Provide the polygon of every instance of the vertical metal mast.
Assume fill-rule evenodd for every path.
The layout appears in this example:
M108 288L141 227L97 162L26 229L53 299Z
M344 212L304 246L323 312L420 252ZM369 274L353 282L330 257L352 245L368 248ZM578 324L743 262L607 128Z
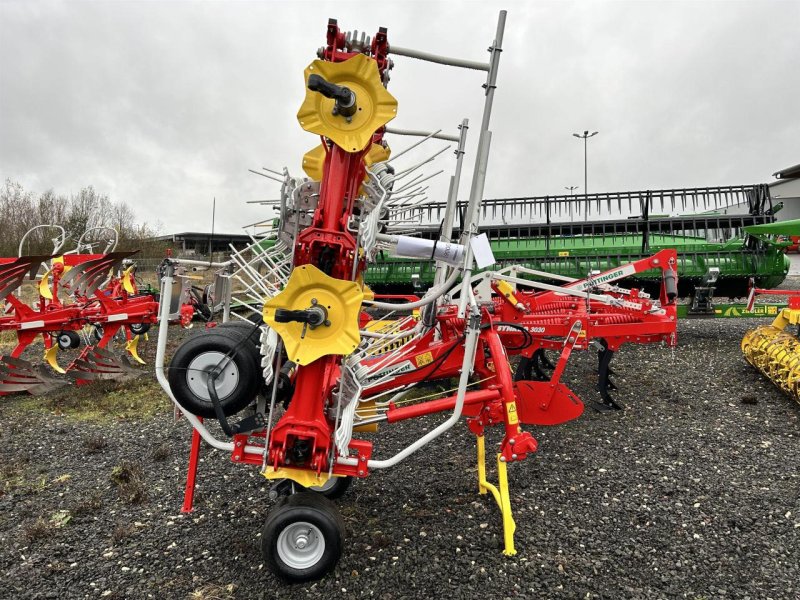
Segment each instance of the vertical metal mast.
M473 237L477 235L480 215L479 209L483 196L491 139L491 133L489 127L499 65L499 61L507 12L503 9L499 15L495 39L490 50L491 54L485 89L485 101L471 190L466 213L465 227L462 233L460 243L465 246L465 266L459 303L459 316L464 317L468 298L471 293L469 282L472 272L472 265L473 255L470 243Z

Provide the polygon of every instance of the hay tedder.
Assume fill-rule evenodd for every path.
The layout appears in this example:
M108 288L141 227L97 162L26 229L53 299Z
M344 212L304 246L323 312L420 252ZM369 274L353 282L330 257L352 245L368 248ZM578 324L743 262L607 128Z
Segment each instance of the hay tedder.
M625 342L676 344L676 251L666 249L627 264L575 278L516 266L477 273L495 262L487 238L477 234L491 139L489 127L506 15L501 12L488 63L449 58L390 45L384 27L372 38L342 32L334 19L328 23L326 44L305 71L306 94L297 116L302 128L319 136L322 144L303 157L307 177L293 177L285 170L260 173L281 185L273 229L244 250L234 251L231 279L243 304L254 309L256 322L234 320L206 330L183 343L165 367L167 326L160 327L155 368L159 381L194 429L184 508L191 511L200 440L229 453L233 462L257 466L273 484L271 495L280 499L264 524L261 547L270 570L290 581L320 578L337 563L344 544L344 525L331 499L342 495L352 480L395 465L430 443L463 418L477 438L478 491L495 497L503 519L505 554L515 555L514 524L508 488L507 464L522 461L538 449L536 439L523 426L557 425L581 416L584 404L562 379L571 351L599 349L599 410L620 408L610 395L609 362L613 353ZM422 174L409 177L436 155L402 170L393 161L406 151L391 156L385 134L416 134L388 128L387 123L396 116L397 103L387 90L393 54L486 72L485 103L471 188L458 243L451 240L468 121L462 121L459 135L422 134L423 140L442 139L457 142L456 165L440 235L431 240L408 236L404 211L425 204ZM433 284L421 298L376 296L363 282L380 251L436 263ZM378 426L447 411L449 417L392 457L375 457L369 436ZM496 454L497 485L486 477L484 431L492 425L502 428L503 438ZM658 297L617 285L619 279L654 270L660 283ZM163 262L161 322L166 325L178 261ZM447 385L456 378L456 387L420 397L417 390L435 380ZM205 419L216 419L227 439L214 436ZM521 357L515 374L508 356ZM437 460L434 445L427 461ZM537 281L543 274L556 283Z
M157 320L158 302L152 292L138 290L135 275L136 265L129 259L135 252L115 252L117 232L109 228L90 229L80 237L74 250L61 253L67 238L65 230L60 226L44 225L31 229L20 242L20 256L16 258L0 258L0 293L5 309L0 320L0 331L13 331L16 336L16 344L11 353L0 358L0 394L28 391L32 394L40 394L72 382L80 384L94 380L114 378L135 372L127 358L112 351L110 344L117 337L124 337L125 349L136 362L144 363L137 353L139 340ZM25 239L34 231L41 228L50 228L59 230L51 254L40 256L22 256ZM69 375L69 379L59 378L44 368L21 358L24 352L40 335L45 349L44 357L54 372ZM93 253L89 237L99 230L107 234L106 247L101 253ZM83 344L83 349L64 369L57 361L57 351L77 349ZM21 289L27 278L35 283L35 293L31 301L26 301Z

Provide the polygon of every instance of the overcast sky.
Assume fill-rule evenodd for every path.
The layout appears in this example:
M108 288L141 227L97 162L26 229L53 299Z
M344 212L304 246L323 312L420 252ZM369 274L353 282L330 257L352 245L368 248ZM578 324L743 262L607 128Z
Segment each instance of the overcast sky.
M163 232L210 229L211 198L217 197L217 230L233 232L265 215L265 208L245 205L245 201L277 197L275 184L247 172L248 168L287 166L299 176L301 156L319 140L301 129L295 117L304 95L303 70L324 43L327 17L338 17L341 28L373 32L386 25L390 44L485 61L500 8L509 12L492 124L494 136L485 197L559 194L568 186L583 186L583 143L571 135L587 129L601 132L589 142L589 192L742 184L772 181L771 173L800 162L800 1L704 2L374 2L48 2L0 0L0 177L15 180L31 191L75 192L88 185L132 206L141 220L163 223ZM395 127L452 131L464 116L475 125L467 156L473 156L483 102L484 75L396 57L389 90L400 101ZM408 138L387 137L395 151L409 144ZM446 180L442 177L431 193L444 200ZM455 161L449 152L438 167L451 172ZM468 190L471 170L466 170L462 190Z

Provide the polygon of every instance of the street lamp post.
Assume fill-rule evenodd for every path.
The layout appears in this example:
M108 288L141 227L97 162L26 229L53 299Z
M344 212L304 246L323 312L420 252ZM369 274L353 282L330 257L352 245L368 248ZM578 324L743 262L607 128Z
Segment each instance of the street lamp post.
M587 157L587 140L592 137L598 134L597 130L590 134L588 130L585 130L582 135L576 133L572 133L574 137L584 140L584 182L584 194L588 194L588 189L587 182L588 178Z
M574 195L574 191L576 188L577 190L579 186L565 186L564 190L565 189L568 190L570 192L570 196L572 196Z
M588 195L588 177L587 142L588 138L592 137L598 134L597 130L590 134L588 130L585 130L582 135L573 132L574 137L584 140L584 195ZM585 209L585 220L588 220L588 200Z

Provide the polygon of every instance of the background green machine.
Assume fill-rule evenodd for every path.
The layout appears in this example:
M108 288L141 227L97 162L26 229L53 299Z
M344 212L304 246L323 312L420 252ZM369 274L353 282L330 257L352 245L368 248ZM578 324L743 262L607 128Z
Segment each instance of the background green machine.
M664 248L677 248L680 295L697 301L696 310L709 311L708 302L713 295L735 298L746 296L750 278L760 287L772 288L781 284L789 272L789 260L784 251L790 242L782 236L800 228L796 222L775 222L780 205L773 205L767 184L757 185L646 191L605 194L497 199L483 201L483 230L489 237L499 268L514 264L569 277L582 278L594 271L603 271L644 257ZM376 292L395 293L424 289L433 282L434 271L429 261L383 256L367 270L366 281ZM424 222L435 223L443 212L443 204L427 204L414 212ZM657 284L654 272L623 284L650 288ZM438 224L415 229L423 238L436 239L439 229Z

